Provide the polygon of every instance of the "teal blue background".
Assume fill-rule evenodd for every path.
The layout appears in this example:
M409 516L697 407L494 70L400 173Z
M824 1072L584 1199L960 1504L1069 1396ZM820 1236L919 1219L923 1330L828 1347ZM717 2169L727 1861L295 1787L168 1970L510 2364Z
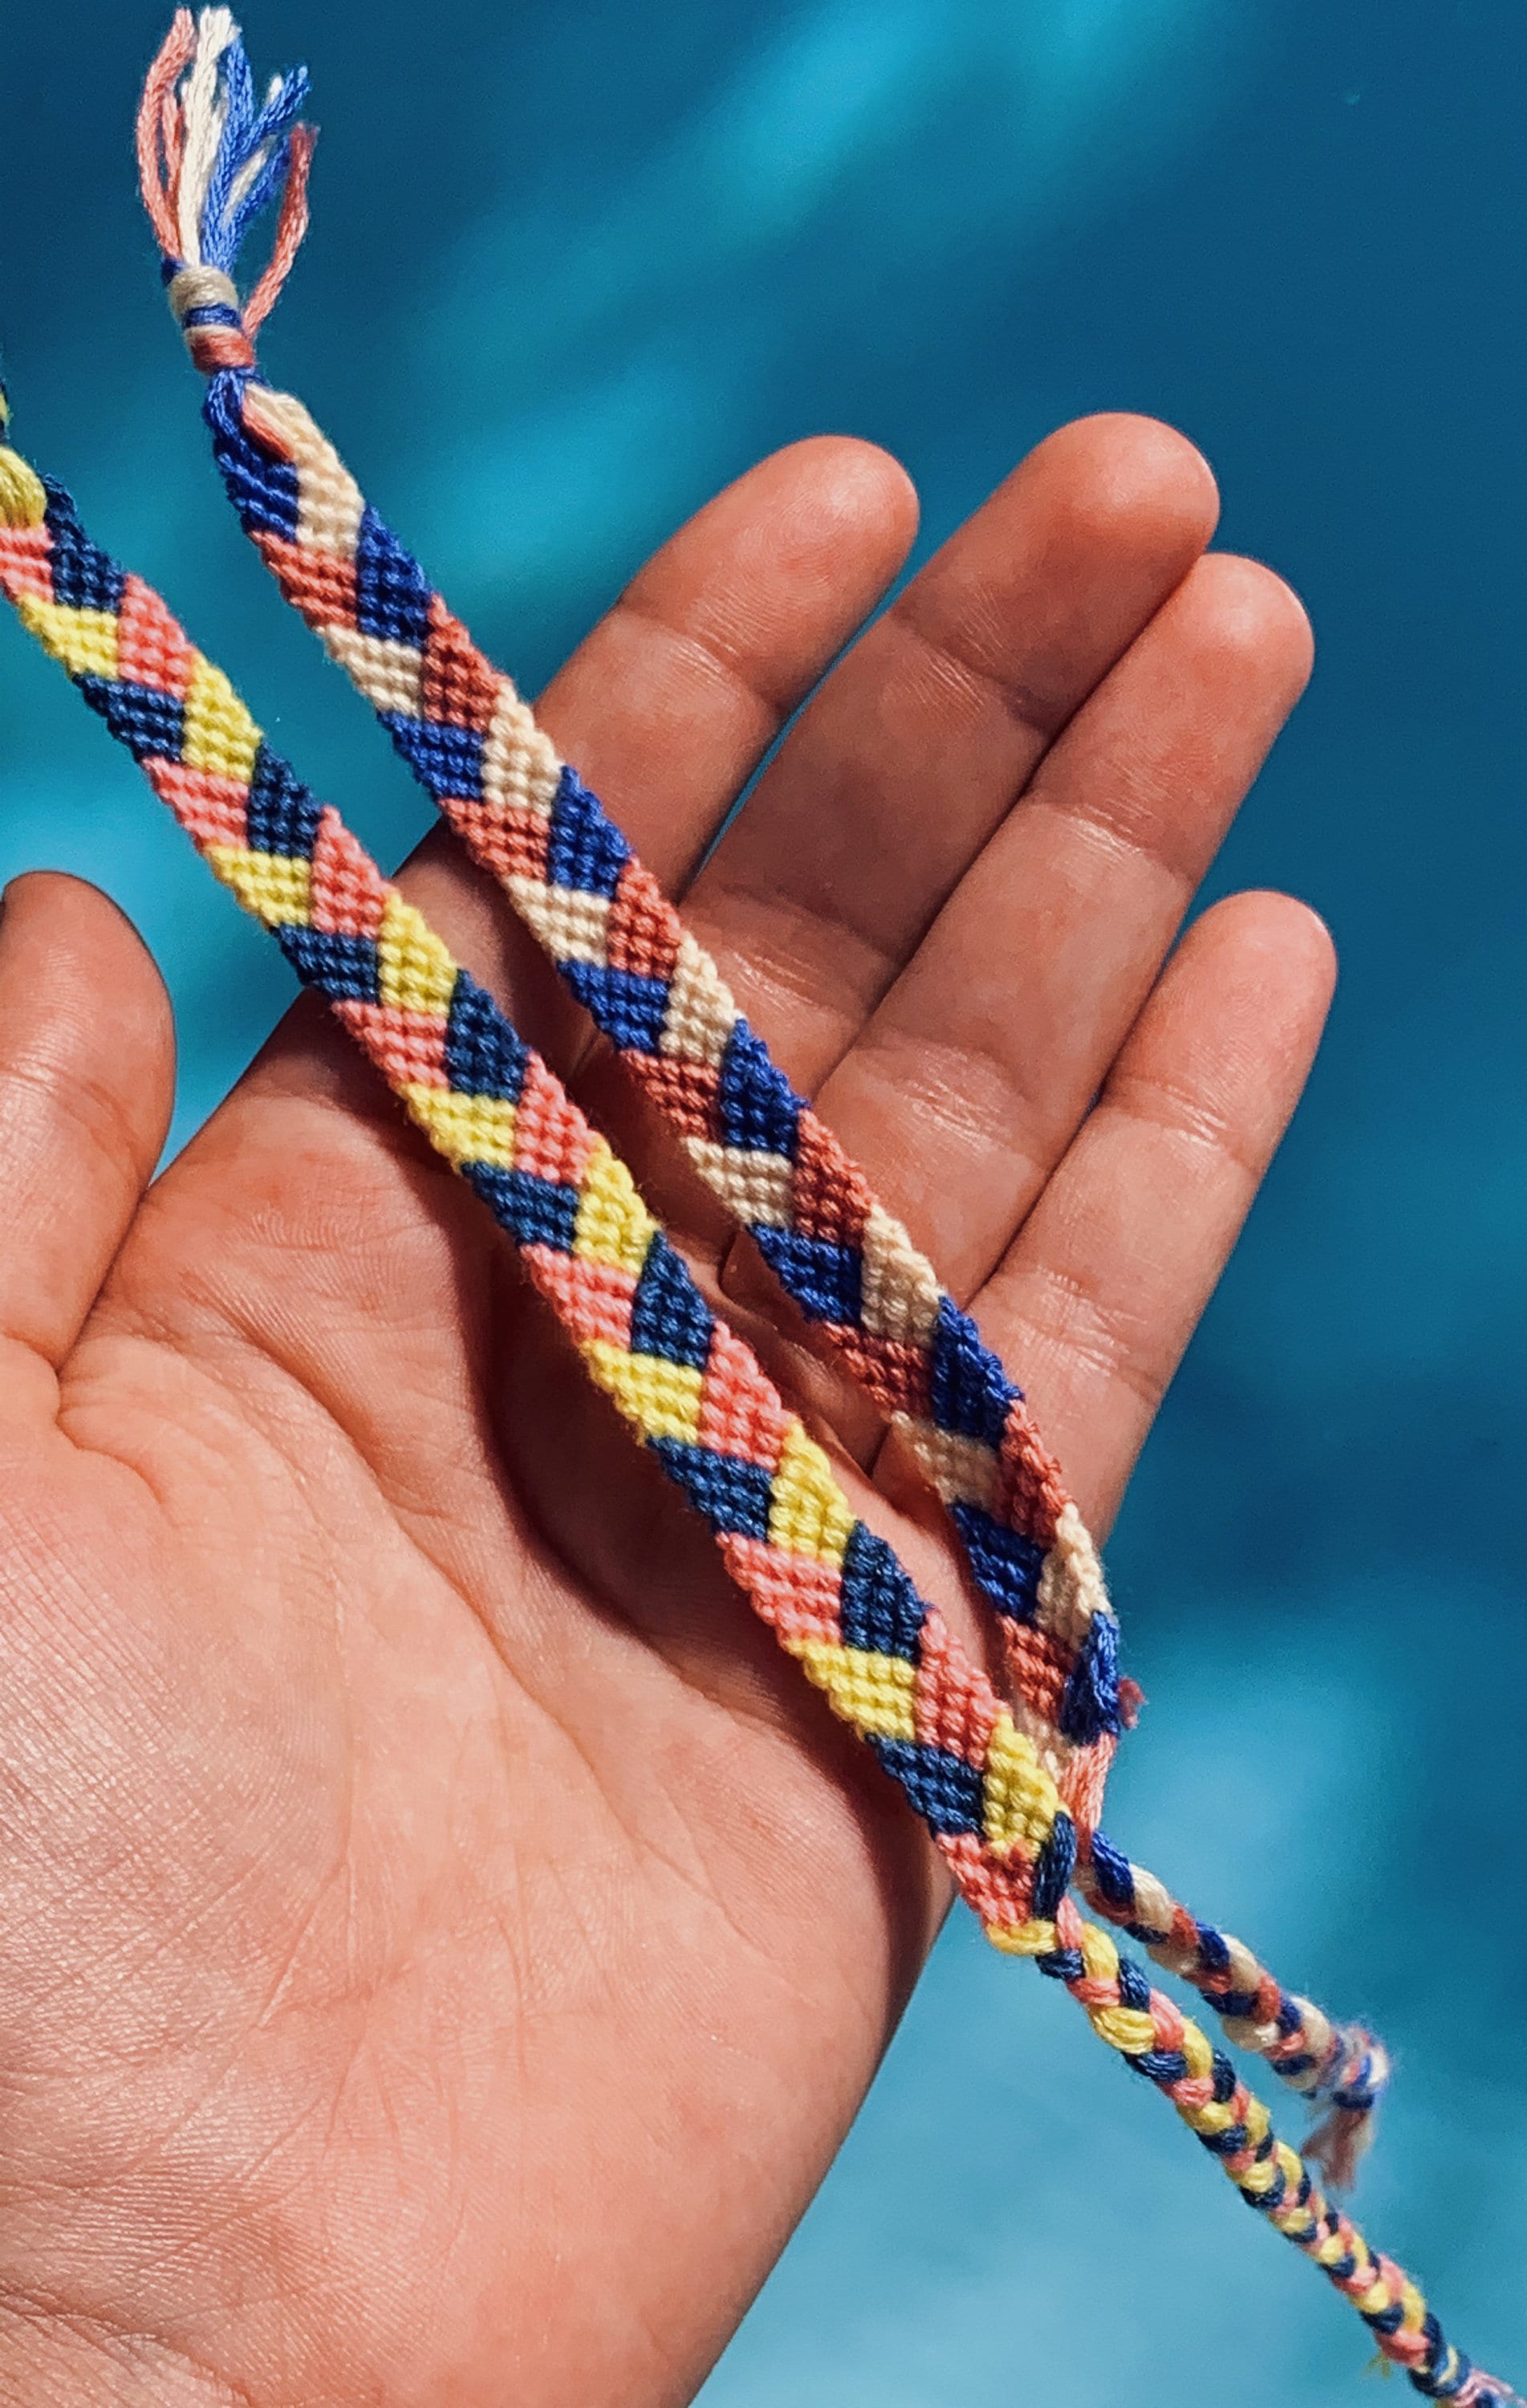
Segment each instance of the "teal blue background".
M1318 680L1229 845L1214 882L1286 885L1328 915L1344 956L1343 990L1309 1100L1153 1440L1110 1553L1133 1666L1153 1702L1116 1779L1119 1834L1316 1994L1374 2014L1398 2048L1400 2079L1362 2199L1375 2234L1425 2274L1461 2339L1527 2381L1527 2080L1523 2074L1523 1459L1527 1296L1521 711L1525 12L1519 0L447 0L427 9L379 0L263 0L248 26L260 63L309 58L323 127L317 231L266 349L496 652L534 685L675 519L770 445L828 425L878 437L917 477L931 545L1057 421L1103 405L1156 411L1188 429L1223 481L1226 541L1274 561L1308 597L1322 646ZM1310 2272L1250 2219L1159 2102L1104 2057L1063 1999L992 1957L952 1929L840 2163L706 2396L706 2408L1009 2408L1009 2403L1330 2408L1356 2399L1364 2337ZM421 800L265 584L217 494L132 189L128 122L160 10L87 0L10 13L0 312L24 439L76 487L93 529L165 588L309 773L395 858L422 824ZM49 863L100 878L146 928L175 987L183 1044L181 1131L207 1111L287 998L275 953L212 899L183 841L19 634L0 628L0 873Z

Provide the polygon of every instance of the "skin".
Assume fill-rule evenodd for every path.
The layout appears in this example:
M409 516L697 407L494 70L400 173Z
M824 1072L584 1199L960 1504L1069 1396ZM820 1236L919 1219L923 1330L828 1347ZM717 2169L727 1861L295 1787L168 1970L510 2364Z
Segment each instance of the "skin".
M111 904L72 880L33 876L10 888L0 922L0 2401L277 2408L669 2408L692 2397L824 2173L872 2076L948 1901L923 1834L731 1590L704 1535L591 1394L485 1214L424 1151L320 1012L301 1005L184 1156L150 1184L171 1103L173 1031L158 974ZM1210 473L1185 440L1149 421L1100 417L1044 443L838 662L719 850L713 835L777 729L876 606L911 543L916 502L900 468L863 443L818 439L769 459L704 509L644 569L544 697L545 719L687 910L784 1066L834 1122L1025 1383L1093 1526L1103 1527L1302 1088L1333 983L1329 939L1301 904L1241 894L1177 934L1193 892L1309 668L1304 614L1268 570L1207 552L1217 509ZM447 843L430 842L402 882L629 1151L750 1331L760 1273L660 1159L615 1075L493 896ZM943 1539L859 1407L789 1340L759 1334L931 1589L959 1598Z

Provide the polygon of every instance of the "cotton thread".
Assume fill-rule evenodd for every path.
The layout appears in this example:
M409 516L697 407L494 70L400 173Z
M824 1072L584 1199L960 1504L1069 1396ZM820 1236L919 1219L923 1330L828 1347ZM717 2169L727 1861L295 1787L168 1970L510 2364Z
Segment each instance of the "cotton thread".
M1091 1825L1122 1719L1116 1626L1092 1543L1017 1389L832 1136L778 1071L720 977L591 793L559 757L507 679L484 659L296 402L251 380L253 309L238 323L187 274L210 265L230 277L254 208L229 207L242 178L268 203L290 173L276 254L257 290L269 308L278 257L294 258L312 139L294 124L307 90L303 69L275 80L258 115L244 46L225 7L194 20L182 9L147 82L137 135L144 196L164 255L165 281L196 365L212 379L207 408L222 473L247 526L292 600L375 706L408 766L507 893L570 986L680 1138L698 1172L745 1226L807 1320L902 1431L949 1508L973 1571L1001 1616L1034 1734L1084 1824Z
M1016 1385L828 1129L784 1080L703 952L594 796L557 754L508 678L491 664L374 509L300 403L257 380L247 319L231 325L224 291L251 212L231 233L221 194L244 182L272 199L287 177L272 265L256 289L266 315L306 231L312 134L293 122L308 89L304 70L274 80L259 120L243 44L227 9L209 9L197 23L182 9L147 81L137 136L144 198L164 250L166 283L195 364L210 378L206 414L229 497L283 593L375 710L402 757L514 907L818 1335L903 1435L947 1508L966 1564L999 1617L1021 1725L1056 1778L1078 1828L1077 1883L1096 1912L1123 1928L1212 2005L1234 2043L1261 2056L1322 2115L1306 2147L1339 2185L1352 2181L1391 2069L1381 2042L1283 1986L1239 1940L1198 1917L1096 1829L1128 1690L1117 1676L1118 1631L1092 1542Z
M739 1338L707 1307L618 1158L497 1007L372 862L332 807L321 805L269 745L223 674L195 651L157 594L92 543L67 494L6 446L0 449L0 582L24 625L129 751L220 881L275 937L304 982L321 993L428 1140L489 1206L598 1385L711 1529L733 1580L845 1724L865 1741L922 1819L991 1942L1065 1985L1103 2041L1165 2095L1253 2207L1327 2273L1421 2395L1476 2408L1522 2408L1449 2344L1415 2284L1329 2201L1229 2061L1069 1899L1076 1827L1040 1755L887 1544L854 1516L826 1459ZM8 432L8 403L0 392L0 437Z

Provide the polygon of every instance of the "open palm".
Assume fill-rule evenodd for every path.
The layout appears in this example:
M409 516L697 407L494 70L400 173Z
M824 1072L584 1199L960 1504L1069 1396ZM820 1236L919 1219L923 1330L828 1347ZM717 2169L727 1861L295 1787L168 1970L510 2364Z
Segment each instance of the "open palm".
M41 878L13 887L0 928L0 2400L375 2408L651 2408L690 2399L822 2173L860 2100L944 1908L944 1888L918 1828L725 1584L707 1541L593 1396L477 1202L427 1156L328 1024L303 1005L185 1155L151 1187L173 1075L164 990L136 938L91 889ZM1243 896L1204 916L1163 968L1199 877L1306 672L1300 610L1267 571L1207 555L1214 492L1191 448L1146 421L1073 426L1039 450L843 658L714 854L709 842L776 729L878 601L911 538L911 495L883 454L842 440L796 446L723 494L651 562L545 697L547 723L675 894L786 1071L821 1107L1028 1387L1086 1511L1105 1521L1303 1082L1331 984L1324 931L1286 898ZM436 841L401 881L646 1169L659 1160L613 1070L479 880ZM874 1437L823 1372L778 1340L770 1359L866 1468ZM679 1182L653 1186L744 1315L753 1275ZM920 1572L949 1584L933 1533L906 1524Z

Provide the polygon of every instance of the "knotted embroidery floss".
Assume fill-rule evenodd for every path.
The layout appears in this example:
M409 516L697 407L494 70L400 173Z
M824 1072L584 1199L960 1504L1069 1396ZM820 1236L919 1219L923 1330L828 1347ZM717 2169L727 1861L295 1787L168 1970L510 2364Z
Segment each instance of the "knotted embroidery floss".
M207 405L221 466L247 526L293 600L378 710L407 764L509 897L725 1205L740 1218L806 1319L897 1422L948 1503L974 1570L1005 1623L1035 1738L1085 1821L1120 1727L1116 1627L1093 1547L1015 1387L824 1127L781 1077L719 977L593 796L557 754L506 678L485 660L294 400L256 381L250 338L303 236L311 137L293 123L307 89L303 72L278 80L259 111L242 43L226 8L206 9L197 27L182 9L147 82L138 129L144 194L164 254L165 285L197 365L212 378ZM242 317L231 274L254 207L286 179L276 256Z
M924 1822L991 1941L1066 1985L1106 2042L1165 2094L1253 2206L1327 2273L1422 2395L1475 2408L1521 2408L1449 2344L1415 2285L1330 2203L1228 2061L1067 1897L1077 1835L1050 1771L937 1612L921 1598L892 1549L853 1515L824 1455L784 1404L747 1346L706 1305L619 1160L493 1002L379 871L331 807L322 806L268 745L223 674L195 651L159 596L92 543L68 495L0 445L0 583L23 624L128 749L221 882L274 934L303 982L321 993L426 1138L487 1203L597 1383L711 1529L731 1576L839 1716L868 1743Z
M362 493L300 403L259 379L250 335L268 312L305 235L312 135L296 122L308 87L303 70L275 80L261 109L240 36L226 8L207 8L197 23L182 9L148 78L137 134L143 194L161 244L170 303L208 385L206 414L229 496L282 591L374 708L402 757L520 915L820 1338L900 1431L944 1504L973 1577L1000 1619L1020 1721L1055 1778L1078 1830L1077 1881L1092 1904L1211 2002L1230 2034L1326 2114L1307 2146L1339 2183L1354 2174L1389 2069L1381 2043L1285 1988L1242 1942L1197 1917L1096 1828L1122 1713L1117 1630L1093 1544L1015 1383L825 1125L790 1087L705 954L609 818ZM242 317L232 271L256 208L282 194L274 255Z

